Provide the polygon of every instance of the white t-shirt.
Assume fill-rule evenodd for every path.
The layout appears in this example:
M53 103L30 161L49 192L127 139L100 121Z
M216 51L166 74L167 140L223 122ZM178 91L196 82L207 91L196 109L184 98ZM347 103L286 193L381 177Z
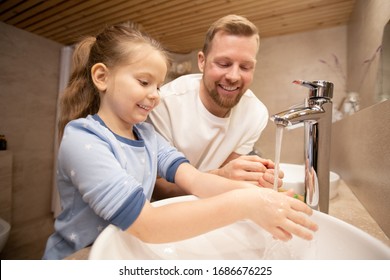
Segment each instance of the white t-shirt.
M161 103L149 114L149 121L153 123L158 132L187 157L191 164L202 171L207 171L219 168L222 164L232 152L240 154L247 154L252 151L255 143L264 129L268 121L268 111L264 104L249 90L243 95L240 101L231 111L229 117L223 118L217 117L209 112L204 106L200 99L199 90L202 74L190 74L178 78L165 85L161 88Z

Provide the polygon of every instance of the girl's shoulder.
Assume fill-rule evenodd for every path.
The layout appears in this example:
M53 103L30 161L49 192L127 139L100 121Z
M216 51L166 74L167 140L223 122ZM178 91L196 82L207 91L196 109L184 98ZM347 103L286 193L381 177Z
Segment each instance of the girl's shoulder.
M145 122L141 122L143 123L139 123L134 126L135 130L137 130L138 133L142 135L142 138L149 138L157 134L156 133L154 126L152 124Z
M65 128L63 137L67 139L73 139L73 141L79 141L83 139L89 139L88 141L97 137L107 142L114 141L115 137L113 133L105 126L103 125L96 119L92 116L88 116L86 117L73 120L68 123Z
M88 116L84 118L79 118L71 121L66 125L65 130L66 131L68 130L84 132L98 131L103 129L107 129L104 125L100 125L102 124L96 119L92 116Z

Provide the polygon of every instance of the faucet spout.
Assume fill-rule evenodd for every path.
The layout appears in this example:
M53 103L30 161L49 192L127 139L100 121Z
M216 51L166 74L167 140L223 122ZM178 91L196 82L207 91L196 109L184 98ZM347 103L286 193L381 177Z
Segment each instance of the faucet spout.
M301 107L296 107L273 115L270 119L278 126L286 127L293 126L302 122L305 128L304 137L305 184L305 202L311 207L327 214L329 210L329 182L330 166L329 166L331 126L332 120L332 108L333 84L325 81L315 81L311 82L303 81L293 81L295 83L309 88L309 96L305 101L305 105Z
M311 121L319 119L321 114L325 113L324 109L320 106L316 105L310 107L296 108L295 108L281 112L272 116L271 115L271 119L276 125L285 127L290 126L306 121Z

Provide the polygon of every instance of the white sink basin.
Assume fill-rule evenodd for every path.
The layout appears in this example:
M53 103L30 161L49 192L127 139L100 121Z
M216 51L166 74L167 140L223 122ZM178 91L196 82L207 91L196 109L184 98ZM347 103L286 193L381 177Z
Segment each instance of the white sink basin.
M195 259L248 259L267 259L271 260L280 259L326 259L330 260L349 259L390 259L390 248L375 238L355 227L321 212L315 211L312 217L319 225L319 230L315 234L314 240L308 241L295 237L288 242L276 241L264 230L250 221L241 221L236 223L184 241L160 244L147 244L127 233L112 225L108 226L99 236L92 247L89 259L144 259L163 259L174 260L180 259L184 260ZM193 196L183 196L152 203L157 207L169 203L198 199Z
M279 165L281 170L284 172L283 184L283 188L287 190L290 189L294 189L295 193L302 194L304 193L305 185L305 166L296 164L280 163ZM329 199L332 199L337 196L338 192L338 188L340 180L340 176L336 173L331 171L329 179L330 179L329 184Z

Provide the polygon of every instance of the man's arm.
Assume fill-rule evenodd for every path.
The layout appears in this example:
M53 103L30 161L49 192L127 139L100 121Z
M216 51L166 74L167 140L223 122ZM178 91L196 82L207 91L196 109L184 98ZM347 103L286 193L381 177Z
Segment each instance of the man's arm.
M271 188L273 187L274 179L274 164L271 160L262 158L256 155L241 155L233 152L229 156L225 161L220 168L214 170L210 170L209 173L215 174L227 178L237 180L247 181L260 186ZM280 172L278 177L283 179L284 173ZM279 188L282 184L282 182L279 178L278 184Z

